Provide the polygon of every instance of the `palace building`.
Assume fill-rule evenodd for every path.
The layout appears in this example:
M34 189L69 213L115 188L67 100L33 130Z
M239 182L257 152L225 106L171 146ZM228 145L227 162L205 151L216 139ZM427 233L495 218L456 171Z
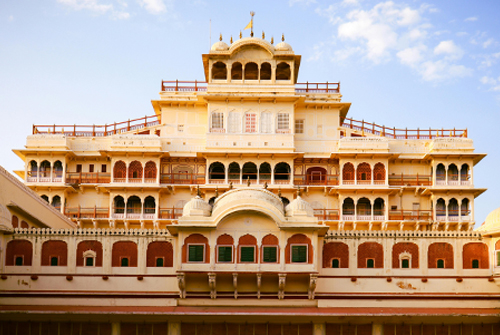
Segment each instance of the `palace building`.
M432 129L392 128L347 117L351 103L343 102L339 83L305 83L298 80L301 59L284 40L276 44L263 38L244 37L227 44L220 39L203 58L204 81L162 81L159 98L152 101L154 115L106 125L34 125L24 148L13 151L24 161L24 169L15 172L25 184L0 169L0 334L71 334L134 335L142 334L335 335L500 335L500 208L492 212L482 226L475 230L474 202L485 190L474 185L474 168L486 155L476 152L466 130L452 128Z

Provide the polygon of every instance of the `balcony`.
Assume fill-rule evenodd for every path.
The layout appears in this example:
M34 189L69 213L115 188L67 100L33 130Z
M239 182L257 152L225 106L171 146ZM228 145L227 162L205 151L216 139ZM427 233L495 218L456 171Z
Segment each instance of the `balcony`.
M345 209L342 214L342 220L345 221L384 221L386 220L385 216L385 212L382 210L373 210L373 212L370 210L362 210L358 209L355 214L354 210L350 209Z
M418 174L414 175L410 175L401 173L400 175L391 174L389 177L389 185L392 186L432 186L432 175L422 175Z
M338 221L340 217L338 209L314 209L314 216L319 219L317 220L324 221Z
M442 174L437 174L436 177L436 185L439 186L471 186L472 184L470 179L471 179L469 175L455 174L448 173L448 175Z
M306 174L304 175L294 175L294 185L301 186L307 186L305 185L314 186L332 186L339 185L339 175L335 174L324 175L316 174L318 175L310 174Z
M205 174L185 173L162 173L160 176L160 183L163 184L205 184Z
M80 219L105 219L109 218L109 207L83 207L77 206L79 207L66 207L63 214L69 218Z
M63 180L63 175L62 171L52 171L54 172L46 171L28 171L26 181L29 182L49 183L54 182L62 182Z
M401 209L403 210L391 210L389 213L389 220L402 221L425 221L432 220L433 218L433 212L430 210L407 210Z
M102 172L66 172L66 183L73 184L91 184L110 183L111 179L111 174Z
M436 221L445 222L468 222L472 220L471 215L471 211L469 210L448 210L448 213L446 213L446 210L438 209L440 210L436 210Z

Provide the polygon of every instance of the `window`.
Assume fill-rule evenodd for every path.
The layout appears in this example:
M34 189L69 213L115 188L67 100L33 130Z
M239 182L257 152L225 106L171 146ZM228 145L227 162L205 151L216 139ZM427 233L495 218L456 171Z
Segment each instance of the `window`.
M58 257L56 256L54 256L50 258L51 262L50 263L51 266L58 266Z
M24 265L23 258L22 256L16 256L15 259L15 266L22 266Z
M92 257L86 257L85 260L85 266L92 267L94 266L94 258Z
M92 173L94 172L94 164L89 164L89 172Z
M218 262L232 262L232 246L219 246L218 249Z
M102 164L101 168L101 172L106 173L107 172L107 168L106 164Z
M254 262L255 260L255 247L253 246L247 246L243 247L244 246L240 247L240 261L243 262Z
M477 259L473 259L472 262L472 268L475 269L479 268L479 260Z
M273 263L277 262L277 246L267 246L263 247L263 262L266 263Z
M121 260L121 267L128 267L129 265L129 259L125 257L124 256Z
M295 133L298 134L303 134L304 132L304 119L297 119L299 120L295 120Z
M332 268L340 268L340 260L336 258L334 259L332 259Z
M212 119L211 128L219 129L223 129L224 127L224 122L223 113L218 112L216 113L212 113Z
M401 268L409 268L409 259L402 259L401 266Z
M291 248L292 260L290 260L294 263L306 263L307 261L307 246L305 245L293 245Z
M497 255L496 253L497 257L497 266L500 266L500 251L497 251Z
M233 133L239 133L241 128L240 125L241 124L240 115L238 112L231 112L229 113L228 122L228 132Z
M164 259L163 257L160 257L156 258L156 267L164 267Z
M255 133L256 131L256 114L254 113L246 113L245 116L245 132L248 133Z
M267 112L263 112L262 114L261 112L260 123L260 132L263 133L271 133L272 131L271 113Z
M288 130L289 128L289 114L287 113L278 113L278 130Z
M76 167L76 172L78 173L82 172L82 164L77 164Z
M442 259L438 259L437 262L437 268L444 268L444 260Z
M177 128L178 132L183 132L184 130L184 125L183 124L179 124Z
M367 266L365 267L370 268L374 268L374 259L369 258L368 260L367 258Z
M188 261L191 262L203 262L204 260L204 245L189 245L188 248Z

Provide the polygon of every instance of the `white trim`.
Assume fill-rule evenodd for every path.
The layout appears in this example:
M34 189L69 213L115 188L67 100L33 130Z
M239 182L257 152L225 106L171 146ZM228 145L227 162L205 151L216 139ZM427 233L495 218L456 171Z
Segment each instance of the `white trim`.
M245 245L238 245L238 262L241 263L248 263L246 264L258 263L256 260L256 245L247 245L243 244ZM254 249L253 260L254 261L242 261L241 258L242 255L241 250L242 247L251 247Z
M234 245L230 244L220 244L216 245L216 261L217 263L228 264L234 263ZM231 261L219 261L219 247L231 247Z
M186 246L187 250L186 251L186 263L190 263L197 264L205 263L205 258L206 252L205 247L206 249L207 245L206 243L188 243ZM200 245L204 247L203 252L203 260L201 261L190 261L189 258L189 246L192 246L190 245L197 246L195 245Z
M261 255L260 259L261 263L266 264L278 264L279 262L279 246L277 245L262 245L261 248ZM264 262L264 249L265 247L270 248L275 248L276 250L276 261L274 262Z

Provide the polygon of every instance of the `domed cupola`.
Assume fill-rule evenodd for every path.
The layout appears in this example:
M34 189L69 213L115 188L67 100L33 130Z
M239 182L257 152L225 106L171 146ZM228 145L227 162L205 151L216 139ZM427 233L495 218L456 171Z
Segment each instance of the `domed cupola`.
M198 186L196 196L186 203L183 209L183 217L190 216L205 216L207 217L211 215L212 206L205 201L201 197L200 191Z
M482 231L495 231L500 230L500 208L497 208L488 214L485 221L477 230Z
M306 201L301 198L301 192L299 187L297 198L292 201L289 205L287 205L285 209L287 217L296 216L294 217L299 216L314 217L314 211L311 205Z
M278 43L275 47L275 50L278 52L293 52L293 50L291 46L288 43L284 42L285 38L284 39L284 35L282 35L282 42Z
M224 42L222 40L222 33L220 36L220 40L212 45L211 50L213 52L221 52L229 50L229 46Z

